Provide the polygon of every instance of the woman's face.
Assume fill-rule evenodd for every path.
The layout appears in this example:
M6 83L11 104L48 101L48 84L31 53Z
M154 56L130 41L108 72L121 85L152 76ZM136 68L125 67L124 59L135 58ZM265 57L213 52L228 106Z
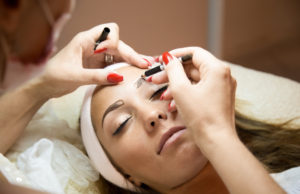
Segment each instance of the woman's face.
M102 145L108 153L114 164L118 166L122 172L130 176L136 181L144 183L151 187L160 191L167 191L180 185L188 181L197 175L207 162L194 142L189 130L184 128L184 123L177 112L172 113L168 112L168 102L159 100L161 94L166 85L157 85L144 81L137 82L144 70L130 66L116 70L124 76L124 81L118 85L102 87L95 91L92 101L91 110L93 124L99 139Z

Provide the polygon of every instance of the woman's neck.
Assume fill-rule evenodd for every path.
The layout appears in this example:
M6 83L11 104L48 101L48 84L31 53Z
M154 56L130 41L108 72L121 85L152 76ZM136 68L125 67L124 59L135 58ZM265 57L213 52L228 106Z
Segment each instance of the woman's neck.
M219 176L210 163L208 163L202 170L198 175L188 182L177 188L172 190L167 193L178 194L183 194L187 193L192 194L197 194L201 193L210 194L225 194L229 193L227 189Z

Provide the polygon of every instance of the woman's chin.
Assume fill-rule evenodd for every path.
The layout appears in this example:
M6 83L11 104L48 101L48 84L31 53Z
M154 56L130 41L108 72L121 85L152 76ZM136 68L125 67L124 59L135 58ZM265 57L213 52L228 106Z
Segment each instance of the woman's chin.
M177 165L177 172L182 171L180 172L181 180L181 184L182 184L192 179L198 175L205 166L206 165L208 161L194 142L187 142L179 147L175 157L178 162Z

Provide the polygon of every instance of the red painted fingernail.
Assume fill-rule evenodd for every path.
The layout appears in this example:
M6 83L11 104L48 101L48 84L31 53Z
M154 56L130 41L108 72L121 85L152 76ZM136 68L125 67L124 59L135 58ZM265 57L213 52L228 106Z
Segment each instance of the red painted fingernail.
M152 66L151 62L145 58L143 58L148 64L148 66Z
M160 100L163 100L164 98L164 96L167 90L165 90L160 97Z
M107 76L107 81L114 83L117 83L123 81L123 76L116 73L109 73Z
M172 55L168 52L164 52L162 56L163 61L165 64L166 66L169 62L169 61L173 59Z
M155 62L159 62L159 56L155 58Z
M176 109L175 101L173 100L171 100L168 106L168 111L170 112L174 112Z
M95 49L94 54L101 53L107 50L107 48L102 48L97 50L96 51Z
M152 76L151 76L147 78L146 81L148 82L152 82Z
M168 112L171 112L171 100L168 105Z

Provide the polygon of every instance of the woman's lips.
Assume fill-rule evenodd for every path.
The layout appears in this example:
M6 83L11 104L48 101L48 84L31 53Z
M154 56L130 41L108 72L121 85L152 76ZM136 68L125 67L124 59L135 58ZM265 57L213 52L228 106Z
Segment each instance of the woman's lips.
M162 136L160 140L160 142L157 150L157 154L159 155L163 149L165 145L169 138L170 138L176 133L186 128L184 127L186 126L176 126L174 127L173 127L166 131Z

